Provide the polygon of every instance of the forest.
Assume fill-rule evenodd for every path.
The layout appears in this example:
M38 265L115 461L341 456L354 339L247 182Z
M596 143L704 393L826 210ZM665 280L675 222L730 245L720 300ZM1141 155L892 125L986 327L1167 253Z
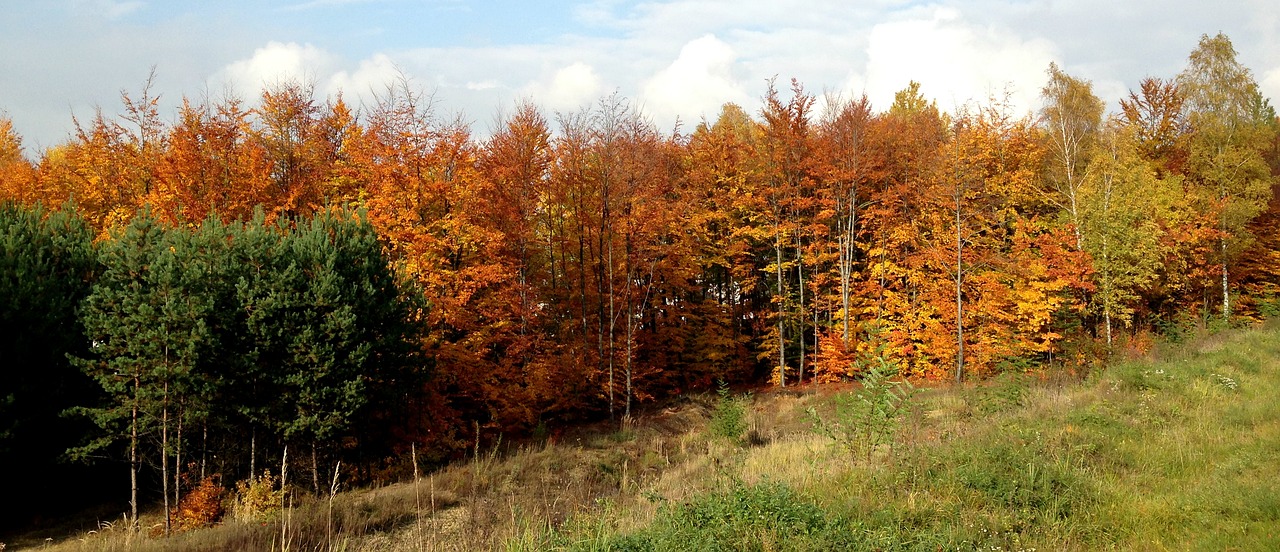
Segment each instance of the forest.
M759 114L727 103L716 119L668 130L656 128L635 105L615 93L577 111L546 115L530 100L503 111L483 138L462 118L449 118L407 79L388 87L371 106L318 97L307 83L283 82L266 87L258 98L186 97L174 114L162 113L149 83L122 95L118 113L74 120L70 138L29 159L17 128L0 117L0 485L25 498L0 505L6 524L34 524L71 502L105 501L132 511L155 504L171 510L189 489L216 475L225 486L286 465L302 487L320 493L339 464L361 483L386 482L412 473L406 451L437 465L505 438L555 434L578 423L627 419L640 407L721 383L788 387L858 380L875 359L887 359L912 381L958 382L1049 369L1084 375L1119 351L1138 350L1195 326L1228 326L1280 314L1280 178L1280 119L1226 36L1203 36L1178 75L1144 78L1110 114L1089 81L1049 65L1038 112L1018 113L999 96L944 114L910 82L886 109L858 96L816 95L799 82L767 84Z

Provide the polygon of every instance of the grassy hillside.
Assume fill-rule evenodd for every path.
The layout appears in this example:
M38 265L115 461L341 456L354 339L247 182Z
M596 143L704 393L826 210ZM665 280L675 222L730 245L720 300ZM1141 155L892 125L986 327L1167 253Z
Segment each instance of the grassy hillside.
M1280 550L1280 358L1280 326L1225 332L1155 353L1151 359L1119 362L1079 383L1034 375L1007 375L978 386L918 389L898 414L867 417L856 397L873 395L867 388L760 394L741 398L706 396L643 417L620 430L585 432L503 452L494 451L409 483L302 501L286 511L163 539L132 535L107 525L48 548L53 551L274 549L311 550L1054 550ZM892 430L882 439L864 439L868 429ZM45 544L35 535L9 547ZM814 431L815 417L825 421L826 433Z

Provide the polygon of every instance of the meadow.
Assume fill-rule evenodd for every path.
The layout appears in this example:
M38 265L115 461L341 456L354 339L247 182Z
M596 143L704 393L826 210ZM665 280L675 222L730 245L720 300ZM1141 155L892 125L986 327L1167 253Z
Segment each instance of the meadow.
M974 385L915 387L886 378L877 385L712 393L686 397L621 425L604 425L492 448L440 470L380 488L343 490L340 471L325 496L279 492L278 479L266 487L255 512L233 490L225 493L225 518L215 526L163 538L151 536L160 512L144 514L137 534L108 519L49 542L38 532L8 544L11 549L96 552L132 550L1042 550L1280 550L1280 364L1280 325L1269 325L1189 338L1185 343L1161 345L1143 358L1120 359L1086 376L1053 372L1009 373Z

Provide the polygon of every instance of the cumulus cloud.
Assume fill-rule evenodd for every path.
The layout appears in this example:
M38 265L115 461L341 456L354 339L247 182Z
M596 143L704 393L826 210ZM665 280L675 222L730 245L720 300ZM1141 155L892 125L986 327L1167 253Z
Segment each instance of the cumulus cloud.
M369 100L386 90L387 86L396 82L402 75L401 71L389 56L379 53L359 63L354 71L340 70L328 78L325 93L332 95L342 93L350 99Z
M594 102L602 95L602 83L600 77L592 66L579 61L558 69L549 79L543 79L532 82L524 86L524 93L548 109L559 111L571 111Z
M1031 110L1038 106L1039 89L1049 63L1056 60L1053 43L1042 39L1024 40L1011 32L994 26L984 27L968 23L957 10L938 8L926 17L915 17L876 25L870 32L866 72L862 83L851 83L851 88L861 84L874 104L886 109L896 93L913 80L921 83L922 94L938 101L939 107L949 110L972 101L984 102L993 97L1002 98L1007 91L1016 110Z
M266 46L256 49L251 57L233 62L225 67L221 73L231 87L245 97L254 98L267 86L286 81L297 81L307 83L319 82L322 77L332 75L335 58L326 51L310 44L284 43L271 41Z
M383 92L403 74L389 55L378 53L360 61L350 68L345 67L340 58L324 49L310 44L272 42L255 50L252 56L228 64L214 78L222 81L243 98L254 99L266 88L278 83L293 81L315 85L317 94L322 98L343 94L348 102L356 103L370 99Z
M655 74L644 83L640 99L647 112L656 119L660 126L670 126L678 117L686 119L699 116L714 117L724 103L729 102L745 105L752 99L733 76L736 54L730 46L713 35L707 35L686 43L677 58L672 63Z

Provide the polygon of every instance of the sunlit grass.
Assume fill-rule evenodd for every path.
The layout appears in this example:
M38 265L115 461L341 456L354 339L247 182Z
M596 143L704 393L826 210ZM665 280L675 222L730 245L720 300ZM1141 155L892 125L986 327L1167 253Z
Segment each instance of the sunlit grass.
M1151 359L1120 361L1082 381L1009 375L976 385L922 389L899 421L893 445L856 455L812 431L807 410L830 408L831 392L756 394L746 405L750 439L726 440L709 428L717 398L710 394L614 429L481 454L413 482L339 494L334 504L339 533L326 541L323 503L307 499L293 509L294 550L1087 550L1280 549L1280 361L1280 327L1230 331L1158 350ZM108 528L52 546L51 551L279 549L280 523L257 525L228 521L219 527L164 539Z

